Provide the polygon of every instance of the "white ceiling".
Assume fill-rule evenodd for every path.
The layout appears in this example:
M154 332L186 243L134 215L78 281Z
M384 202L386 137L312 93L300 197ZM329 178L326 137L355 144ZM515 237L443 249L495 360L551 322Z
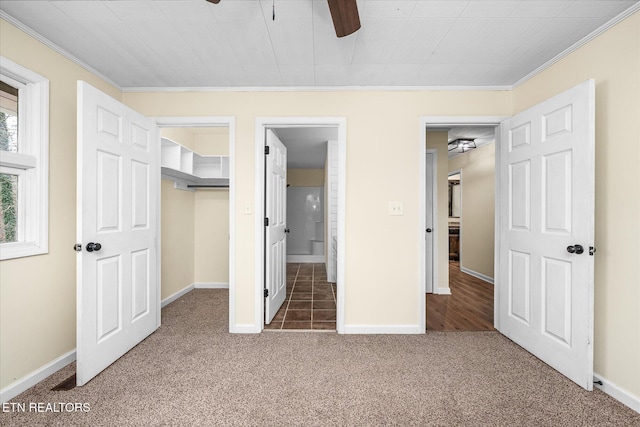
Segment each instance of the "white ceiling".
M327 141L338 139L338 127L290 127L288 128L276 128L272 129L287 148L287 164L288 168L294 168L313 169L324 168L327 152Z
M638 1L606 0L506 0L444 1L358 0L362 29L339 40L335 35L326 0L275 0L275 21L272 17L273 0L222 0L217 6L204 0L76 1L1 0L0 8L5 18L27 27L66 51L123 88L164 87L447 86L510 86L625 10L636 5Z

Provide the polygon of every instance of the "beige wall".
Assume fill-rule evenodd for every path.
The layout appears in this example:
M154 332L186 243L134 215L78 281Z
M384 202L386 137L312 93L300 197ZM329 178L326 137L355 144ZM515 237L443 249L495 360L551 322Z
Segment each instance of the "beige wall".
M57 358L75 349L76 308L76 256L72 248L76 238L76 92L77 80L84 80L115 98L120 99L120 91L51 50L5 21L0 19L0 54L50 80L49 133L49 182L50 186L49 209L49 254L9 260L0 262L0 389L21 378Z
M162 179L161 198L161 299L163 300L190 285L194 283L195 230L194 226L196 193L194 192L175 189L172 181Z
M424 142L420 143L419 117L423 115L505 115L511 112L511 94L506 91L360 92L245 92L125 93L122 98L126 104L146 115L154 116L181 115L230 115L236 117L236 212L236 302L234 323L242 325L257 324L261 319L254 319L254 217L243 213L245 204L254 201L255 118L262 116L342 116L347 118L346 236L345 307L345 325L418 325L420 321L416 298L419 288L419 239L423 236L419 231L419 166ZM404 201L404 216L388 216L388 202L392 200ZM371 268L372 265L387 265L393 268ZM371 147L393 147L389 149L371 149Z
M196 148L196 139L194 134L190 128L180 127L165 127L160 129L161 136L169 139L187 148L200 154Z
M595 352L594 367L596 372L640 398L640 264L637 259L640 249L640 186L630 184L640 182L640 75L640 11L519 87L513 91L514 114L519 112L551 96L591 78L596 81L596 171L595 244L597 248L595 259L595 331L594 344Z
M426 147L429 149L436 149L437 175L436 179L437 195L437 247L438 255L437 278L438 282L434 286L440 288L449 288L449 265L448 261L449 255L448 220L448 137L447 131L427 131L426 138Z
M220 127L201 129L195 129L195 150L198 154L205 155L229 155L229 128L225 126L226 127Z
M461 238L460 260L461 267L474 271L490 278L494 278L494 270L495 178L495 143L491 143L451 159L448 163L448 172L462 170L461 191L461 203L462 209L460 221L461 225Z
M292 168L287 170L287 182L290 186L297 187L321 187L325 185L325 169L300 169Z
M229 284L229 190L217 189L215 190L198 190L195 194L195 220L194 224L195 234L194 283L204 283Z

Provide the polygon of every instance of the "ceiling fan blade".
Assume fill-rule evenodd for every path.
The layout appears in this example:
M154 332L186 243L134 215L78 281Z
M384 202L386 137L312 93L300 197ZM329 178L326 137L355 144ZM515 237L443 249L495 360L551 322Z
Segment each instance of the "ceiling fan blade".
M328 0L329 7L337 37L343 37L351 34L360 29L361 25L358 12L356 0Z
M212 3L217 4L221 1L219 0L205 0Z

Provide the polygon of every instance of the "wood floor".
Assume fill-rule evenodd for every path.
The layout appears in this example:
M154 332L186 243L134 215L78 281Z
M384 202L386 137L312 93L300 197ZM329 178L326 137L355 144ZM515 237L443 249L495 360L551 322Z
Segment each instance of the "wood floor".
M427 330L442 331L470 331L493 330L493 316L494 286L491 284L460 271L460 264L456 261L449 261L449 272L451 295L439 295L427 294Z

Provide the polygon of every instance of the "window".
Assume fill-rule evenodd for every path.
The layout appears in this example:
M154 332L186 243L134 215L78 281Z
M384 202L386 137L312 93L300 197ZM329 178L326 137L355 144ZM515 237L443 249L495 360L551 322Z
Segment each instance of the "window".
M48 253L48 80L37 74L0 56L0 260Z

